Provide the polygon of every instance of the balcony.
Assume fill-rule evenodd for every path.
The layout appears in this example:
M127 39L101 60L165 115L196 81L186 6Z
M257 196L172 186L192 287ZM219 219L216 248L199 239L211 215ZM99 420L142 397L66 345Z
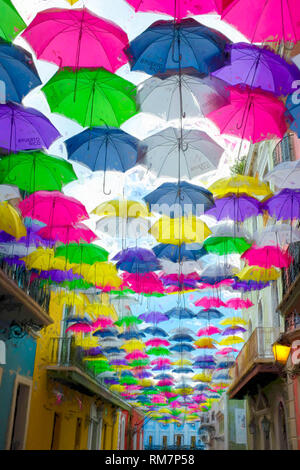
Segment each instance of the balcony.
M278 375L278 369L274 362L274 358L272 349L272 345L276 340L278 336L278 330L274 328L257 327L254 331L236 358L236 363L230 370L233 381L229 388L228 393L230 399L234 398L238 399L243 398L247 394L256 393L258 383L263 387L275 379Z
M95 395L102 399L120 407L125 410L129 411L133 408L118 395L110 391L105 385L103 380L98 378L94 370L88 367L83 359L83 352L81 348L75 345L74 337L58 337L50 339L49 350L49 356L47 362L47 372L49 377L71 388L90 396Z
M290 132L290 134L285 135L281 141L277 144L273 152L273 162L274 166L275 166L282 162L295 160L294 138L294 134Z
M289 268L282 270L282 274L283 296L282 300L278 307L278 309L282 315L287 315L296 309L300 311L297 304L299 304L300 300L300 242L290 244L288 250L291 255L294 259Z

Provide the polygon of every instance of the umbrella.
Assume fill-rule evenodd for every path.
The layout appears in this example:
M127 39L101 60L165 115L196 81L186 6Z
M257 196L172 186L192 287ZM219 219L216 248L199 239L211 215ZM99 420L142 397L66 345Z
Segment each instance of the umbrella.
M265 246L259 248L255 246L245 252L241 257L247 261L248 265L254 265L269 269L269 268L273 267L282 268L286 268L290 265L293 260L292 256L287 251L283 251L277 246Z
M107 126L117 127L137 113L137 106L135 100L136 89L134 85L126 80L103 69L80 69L74 73L71 69L64 68L53 76L42 89L47 98L51 111L59 113L77 121L80 125L92 127L102 125L104 121Z
M239 271L236 267L226 263L219 262L218 264L212 264L207 266L202 270L201 275L201 281L207 283L211 285L221 282L224 280L232 278Z
M166 314L168 317L173 318L180 319L178 320L185 319L190 319L195 317L195 315L190 309L181 307L176 307L178 308L173 308L167 311Z
M221 333L221 330L219 328L212 326L208 326L208 327L200 329L197 333L197 336L209 336Z
M65 244L72 242L77 242L84 241L90 243L96 240L97 236L85 225L81 223L77 223L73 225L68 225L44 227L39 230L38 234L47 240L59 241ZM0 163L1 166L1 160Z
M22 35L34 50L38 59L42 59L56 64L61 68L66 66L76 69L81 67L86 68L98 68L103 67L107 70L114 72L128 61L122 49L128 44L128 39L126 33L116 25L95 15L86 8L73 10L56 8L42 11L38 13L34 19L26 29Z
M237 333L243 333L247 331L245 328L238 326L231 326L222 331L222 336L235 335Z
M0 230L2 230L8 234L12 236L17 240L18 240L22 237L26 236L27 231L16 209L7 202L0 202Z
M217 79L211 78L199 78L199 76L185 73L179 76L178 74L156 76L149 79L139 85L137 99L142 112L153 114L167 121L177 120L181 118L180 109L182 108L187 118L198 118L206 116L209 113L225 105L228 101L228 92L225 88L224 83Z
M137 37L131 41L126 51L131 66L131 70L136 71L141 71L151 75L159 73L165 73L174 70L178 71L179 63L181 68L193 68L198 72L206 75L219 68L224 64L226 56L225 52L226 38L218 32L212 29L202 25L193 19L184 19L175 23L172 21L157 21Z
M99 216L104 216L108 217L110 216L128 219L142 217L148 217L149 213L146 206L140 202L132 200L121 200L117 199L102 203L93 210L91 214L95 214Z
M172 262L176 263L187 260L192 260L196 261L203 256L207 255L207 251L203 248L201 244L188 244L182 243L181 245L161 244L155 245L152 249L157 258L165 259L164 258L168 259Z
M258 266L246 266L237 275L238 278L242 280L253 281L253 280L259 282L259 281L266 282L275 280L279 278L281 274L280 270L279 270L275 268L266 269Z
M265 91L271 92L278 96L287 95L294 91L293 82L300 78L300 73L298 68L293 64L286 63L286 60L271 50L245 43L238 43L227 46L231 56L231 63L212 73L213 76L223 80L231 85L247 85L253 88L260 88Z
M232 317L230 318L225 318L224 320L220 321L220 324L225 326L226 325L247 325L247 321L240 317Z
M202 337L194 342L194 344L197 348L202 349L212 349L216 348L215 343L216 345L216 341L209 337Z
M166 346L166 347L170 345L170 343L166 340L165 340L158 338L154 338L145 342L146 346L154 346L152 347L161 346Z
M248 299L235 298L231 298L225 303L225 307L237 310L240 309L247 309L255 305Z
M195 274L200 267L198 261L183 261L179 262L179 261L173 263L173 262L165 259L161 259L161 264L163 271L160 277L166 276L175 275L180 282L183 279L182 276L188 276L194 273ZM177 245L182 246L183 245Z
M0 202L7 201L11 199L20 199L21 197L19 189L17 186L0 184Z
M229 345L236 344L244 342L244 341L241 337L237 336L228 336L227 338L223 339L219 342L219 345ZM216 367L220 367L220 363L216 365L218 366Z
M150 327L148 327L143 330L143 332L149 335L163 337L168 337L168 333L164 330L161 328L154 326Z
M286 221L300 218L300 189L293 189L285 188L278 193L268 199L262 203L262 209L268 212L270 216L275 218L278 220L282 220Z
M202 220L198 219L194 216L190 216L177 218L171 218L164 216L152 225L150 232L152 236L154 236L157 241L167 244L167 243L180 245L183 243L201 243L212 233L208 227Z
M134 316L130 315L126 316L125 316L117 321L115 323L116 326L121 326L125 325L127 328L132 325L142 323L142 321L138 318Z
M21 189L31 193L36 191L45 190L49 191L54 190L61 191L63 186L78 179L73 169L72 165L68 163L65 159L51 156L38 151L36 152L20 152L15 155L4 156L0 161L0 183L14 184Z
M60 246L56 248L55 253L55 257L64 258L71 263L76 264L81 264L83 263L88 264L92 264L98 262L107 261L108 257L108 252L99 246L98 245L81 243L68 243L70 244Z
M39 271L64 270L70 270L73 266L61 259L54 257L54 251L51 249L45 249L41 247L38 247L35 252L28 255L23 259L25 261L27 269L35 269Z
M252 244L247 242L244 238L237 237L217 236L211 236L204 241L204 248L210 253L214 253L220 255L225 255L233 253L237 253L241 254L250 248Z
M117 289L121 287L122 281L118 275L117 270L114 264L108 262L102 261L97 261L92 264L81 264L73 268L74 272L78 272L87 282L89 282L107 292L114 288ZM103 259L107 256L103 253ZM100 254L99 250L96 251Z
M33 150L37 149L48 148L60 135L58 131L46 117L38 110L32 108L28 108L16 103L8 102L5 104L0 104L1 133L0 140L0 147L6 149L10 152L16 152L24 150Z
M233 194L229 196L215 199L215 207L208 210L205 214L214 218L219 221L225 219L230 219L237 222L244 222L248 218L260 215L261 211L260 202L256 199L252 197L242 194L237 196Z
M140 337L144 337L146 335L143 332L139 331L133 331L129 330L131 331L127 331L118 335L118 337L127 340L129 340L134 338L139 339Z
M171 354L171 353L168 349L161 347L153 347L149 349L148 348L147 353L148 355L163 356L167 356Z
M19 207L23 216L38 220L50 226L65 225L71 225L75 223L89 218L85 208L80 202L73 198L65 195L57 191L38 191L28 197L19 203Z
M215 198L221 198L227 195L232 193L238 196L245 194L249 196L268 196L272 195L269 185L260 181L255 177L251 177L243 175L234 175L236 176L227 177L219 179L208 188Z
M128 361L138 359L144 359L148 357L148 354L142 352L138 350L135 350L133 351L125 356L125 357Z
M182 334L177 334L170 337L169 339L170 341L181 342L189 342L194 340L194 338L192 336L184 334L180 333Z
M189 0L188 2L180 0L175 3L174 0L165 0L162 2L159 0L125 0L137 11L141 11L146 12L151 11L157 13L161 13L166 14L172 16L177 19L183 18L187 16L204 14L212 12L221 12L221 2L218 0L206 0L202 1L196 0Z
M233 284L232 284L231 288L235 290L240 290L244 292L255 290L261 290L270 285L270 283L269 282L253 281L242 281L238 279L235 279Z
M297 42L300 38L300 31L299 27L300 21L300 15L297 0L269 0L265 1L257 0L234 0L223 12L222 17L225 21L233 25L253 43L274 42L278 40Z
M147 323L152 323L157 324L161 322L167 321L170 319L169 318L168 314L163 314L159 312L155 311L152 311L152 312L141 314L138 318L146 322Z
M229 353L234 352L238 352L238 350L231 347L226 347L228 348L223 348L216 352L216 355L227 355Z
M197 318L206 319L204 320L210 321L214 319L219 319L223 317L224 315L219 310L212 308L208 308L210 309L199 311L197 314Z
M102 171L111 170L125 172L134 166L137 161L137 153L139 141L134 137L117 128L109 127L95 127L91 129L87 129L65 141L69 159L77 161L86 165L93 171Z
M114 327L108 327L106 328L100 329L93 333L93 336L98 336L102 338L112 337L113 339L117 334L118 332L116 328Z
M271 94L257 89L247 89L240 87L230 87L230 104L207 114L206 117L211 120L219 127L221 134L229 134L255 143L276 137L282 139L287 129L286 121L284 116L285 110L285 105Z
M108 234L112 237L118 238L123 240L130 239L136 239L147 235L151 224L149 221L143 218L126 218L105 216L96 223L96 230L100 231L103 233Z
M0 37L8 41L12 41L20 32L26 28L26 23L22 19L13 5L10 0L0 0L0 6L2 17L0 25Z
M196 130L182 130L182 136L178 129L170 127L145 139L143 143L147 148L147 150L141 147L138 163L144 166L154 173L159 177L164 176L173 177L177 179L178 177L191 179L207 172L217 169L221 156L225 150L215 142L204 132ZM181 148L179 148L180 142L181 138Z
M90 332L94 329L93 328L90 324L83 322L79 322L74 324L73 324L66 329L65 332L66 333L70 332L77 333L85 333Z
M195 302L195 306L199 307L199 306L204 308L206 310L217 307L224 307L226 306L224 302L220 299L217 297L208 297L204 296Z
M281 246L281 247L290 243L294 243L300 241L300 230L288 224L275 224L267 227L260 231L254 232L254 239L258 247L267 246Z
M31 54L22 48L6 42L0 42L0 79L5 85L6 100L14 102L21 103L22 99L33 89L42 83L33 62ZM0 28L0 34L4 31Z
M299 189L300 187L300 164L299 160L295 161L287 161L280 163L264 177L264 180L280 188Z
M36 245L32 244L33 245L18 243L0 243L0 250L1 256L14 257L16 256L19 257L25 256L35 251L36 249Z
M112 259L117 261L117 268L130 273L146 273L160 269L159 263L156 257L152 251L142 248L129 248L120 252Z
M164 292L164 287L162 283L156 274L152 272L140 273L142 274L134 273L123 273L122 277L126 285L130 286L131 289L136 293L148 294L153 295L162 295Z

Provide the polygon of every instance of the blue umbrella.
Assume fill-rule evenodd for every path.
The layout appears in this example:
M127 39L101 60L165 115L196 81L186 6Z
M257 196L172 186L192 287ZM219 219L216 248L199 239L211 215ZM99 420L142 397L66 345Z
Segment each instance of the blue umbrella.
M145 273L158 270L160 269L160 264L153 252L149 250L142 248L128 248L118 253L113 259L118 261L116 265L118 269L131 273Z
M190 208L194 215L203 215L199 213L199 209L204 212L215 206L212 192L200 186L194 185L184 181L180 181L179 183L164 183L155 190L143 198L149 206L150 211L154 211L158 209L162 213L172 218L187 215L186 211ZM173 207L177 209L174 212L170 211Z
M149 335L165 337L169 336L168 335L168 333L164 330L161 328L153 326L154 327L148 327L143 330L143 332Z
M145 337L145 334L141 331L130 331L132 330L122 333L118 334L118 338L128 340L135 338Z
M117 128L109 127L93 127L95 128L87 129L65 141L67 148L69 159L77 161L86 165L93 171L102 171L111 170L125 172L134 166L137 161L137 149L139 145L139 152L143 150L143 145L136 138Z
M153 247L153 251L157 258L168 259L173 262L176 263L180 261L185 261L192 260L196 261L202 257L208 254L204 247L203 248L200 244L194 243L189 244L183 243L181 245L163 244L159 244Z
M181 307L175 307L164 313L167 315L171 318L184 319L190 319L195 317L196 315L189 309Z
M185 367L178 367L180 368L173 369L172 372L175 373L179 373L177 374L184 373L192 373L193 371L193 369Z
M199 362L193 364L194 369L195 368L204 369L215 369L216 365L210 362L208 362L202 361L204 362L199 361Z
M155 366L156 367L152 368L152 371L159 371L170 370L172 367L171 366L166 364L167 365Z
M142 71L152 75L178 69L179 61L182 68L192 68L203 74L207 75L223 66L226 60L228 54L225 50L225 46L229 41L223 35L216 31L200 24L196 21L192 19L185 19L175 23L172 21L157 21L131 42L125 51L128 56L132 71Z
M169 338L170 341L174 341L178 342L182 341L189 342L194 341L194 338L192 336L184 334L176 334Z
M169 348L170 351L182 352L185 351L191 351L195 349L193 346L187 343L179 343Z
M102 345L102 348L106 355L107 354L120 354L118 353L122 352L122 350L118 348L114 347L103 347Z
M118 334L118 330L115 328L106 328L104 329L95 331L93 334L93 336L99 336L104 338L107 337L114 337Z
M0 42L0 80L5 83L6 100L21 103L22 99L34 88L42 84L32 58L31 54L20 47L7 42Z
M211 355L203 355L201 356L201 355L194 358L195 363L200 362L206 361L207 362L214 363L216 362L213 356Z
M213 319L219 319L223 317L224 315L219 310L212 308L211 308L207 310L203 310L199 311L196 315L198 319L199 318L204 319L209 321Z
M199 384L195 386L194 390L197 391L202 391L200 392L207 390L208 390L209 386L208 388L208 385L204 384Z

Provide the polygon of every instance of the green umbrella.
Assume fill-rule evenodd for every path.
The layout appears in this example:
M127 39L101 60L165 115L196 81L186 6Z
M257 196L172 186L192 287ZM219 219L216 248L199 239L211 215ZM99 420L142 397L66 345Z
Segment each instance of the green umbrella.
M120 384L123 385L134 385L138 384L138 380L134 377L129 376L125 376L125 377L120 379Z
M12 184L17 186L21 189L31 193L42 190L53 191L61 191L63 186L78 179L71 164L67 161L61 158L51 156L39 151L34 152L23 152L3 157L0 161L0 184Z
M10 0L0 0L0 9L1 13L0 26L0 37L8 41L12 41L18 34L26 28L26 24L25 23L15 8Z
M134 316L127 316L115 322L116 327L117 326L121 326L125 324L127 328L128 326L135 324L139 324L144 323L140 319Z
M133 116L138 112L137 105L135 100L136 88L132 83L127 81L122 78L103 69L80 69L74 72L72 69L65 68L56 73L42 89L46 95L51 111L59 113L76 120L83 126L91 127L106 124L107 126L118 127L124 122Z
M214 253L220 255L224 255L233 253L237 253L241 254L250 248L252 244L247 242L244 238L234 237L211 237L204 240L203 247L210 253Z
M62 245L56 248L55 257L62 257L66 259L71 263L78 264L93 264L96 262L104 262L108 260L108 252L101 247L97 245L85 243L71 243L67 245Z
M130 362L130 366L133 367L143 367L148 365L150 361L147 359L136 359L134 360L128 362Z
M171 353L168 349L161 347L153 347L146 351L146 352L148 355L163 356L170 355Z
M100 360L87 360L89 361L85 361L85 364L88 369L92 370L95 375L98 375L103 372L108 371L113 371L113 370L106 361Z

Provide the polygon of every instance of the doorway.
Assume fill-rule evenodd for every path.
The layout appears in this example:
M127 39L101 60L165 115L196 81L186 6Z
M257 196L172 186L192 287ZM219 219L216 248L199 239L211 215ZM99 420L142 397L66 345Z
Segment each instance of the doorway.
M179 434L175 435L175 444L177 448L180 448L183 444L183 436L182 434Z
M77 418L76 424L75 439L74 450L80 450L81 437L82 423L82 418Z
M8 439L6 448L10 450L24 450L26 442L27 426L29 414L31 391L31 380L18 376L16 379L13 395L10 421L8 431Z
M55 412L54 415L53 426L52 430L52 434L51 445L50 450L59 450L60 435L62 418L61 414Z

